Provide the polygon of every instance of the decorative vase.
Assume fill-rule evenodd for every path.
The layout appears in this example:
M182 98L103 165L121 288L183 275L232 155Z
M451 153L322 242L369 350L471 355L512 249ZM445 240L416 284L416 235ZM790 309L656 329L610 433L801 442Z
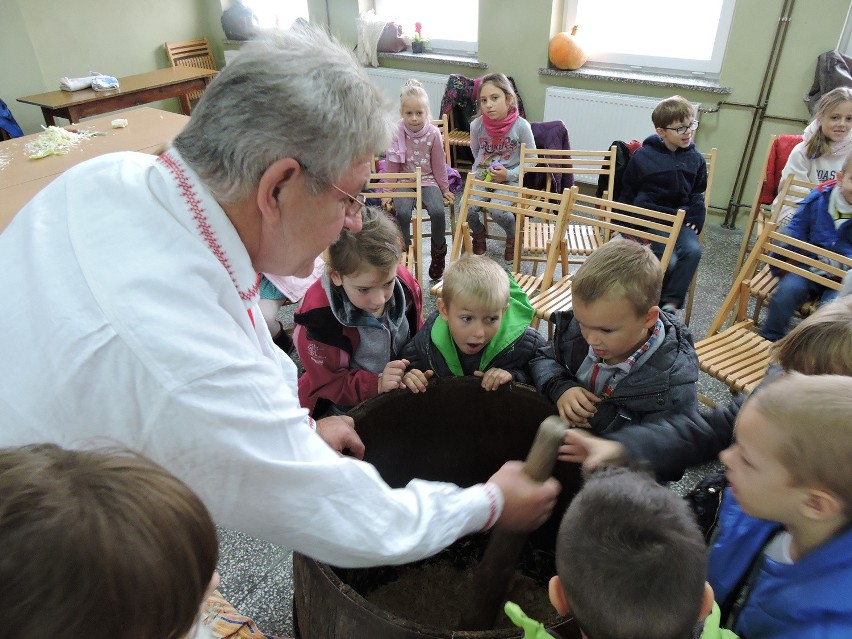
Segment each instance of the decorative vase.
M414 53L423 53L424 49L424 46L422 41L412 41L411 45L413 54Z

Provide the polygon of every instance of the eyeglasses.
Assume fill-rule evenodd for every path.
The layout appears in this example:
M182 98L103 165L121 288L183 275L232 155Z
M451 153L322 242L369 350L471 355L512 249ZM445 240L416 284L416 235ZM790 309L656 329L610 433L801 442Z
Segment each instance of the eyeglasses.
M336 190L349 198L350 202L346 208L346 214L350 215L367 207L367 203L363 196L355 196L333 184L331 186ZM353 206L357 205L357 208L353 210Z
M682 135L688 131L694 131L698 128L699 124L699 120L693 120L690 124L679 127L664 127L665 130L670 130L674 131L678 134Z

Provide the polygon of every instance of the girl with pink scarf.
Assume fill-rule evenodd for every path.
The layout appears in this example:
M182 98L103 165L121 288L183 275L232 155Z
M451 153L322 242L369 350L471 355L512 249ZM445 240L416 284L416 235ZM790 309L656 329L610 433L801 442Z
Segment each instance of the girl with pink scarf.
M521 144L525 143L529 148L535 148L535 142L529 122L519 116L517 98L507 77L503 74L498 73L484 76L476 89L478 106L481 116L471 121L471 149L475 158L471 171L479 178L499 184L517 185L519 178ZM485 215L486 206L475 205L468 208L467 217L472 236L474 253L480 255L486 252L486 232L480 214ZM515 237L515 220L513 214L500 210L490 209L491 218L507 233L503 259L509 261L513 260ZM508 193L496 186L494 190L495 196ZM489 199L481 199L485 203L490 201L499 202L499 196Z

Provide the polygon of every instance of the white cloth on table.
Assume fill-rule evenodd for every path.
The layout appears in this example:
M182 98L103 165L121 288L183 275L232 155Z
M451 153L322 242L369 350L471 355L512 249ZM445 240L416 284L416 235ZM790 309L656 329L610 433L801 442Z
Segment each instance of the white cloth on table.
M0 447L48 441L72 448L119 444L132 447L167 467L199 494L220 525L281 544L337 566L357 566L409 562L430 555L464 535L481 529L503 510L499 488L489 484L463 489L451 484L415 480L402 489L390 489L371 465L338 455L312 430L307 411L298 405L296 365L274 345L258 306L258 274L227 215L173 149L159 157L134 152L103 155L66 171L21 210L0 237L0 270L10 276L0 279L0 358L5 372L0 389Z
M119 83L117 78L96 72L90 72L89 76L73 78L65 77L60 78L60 89L66 91L75 91L88 88L92 88L97 91L109 90L110 89L119 88Z

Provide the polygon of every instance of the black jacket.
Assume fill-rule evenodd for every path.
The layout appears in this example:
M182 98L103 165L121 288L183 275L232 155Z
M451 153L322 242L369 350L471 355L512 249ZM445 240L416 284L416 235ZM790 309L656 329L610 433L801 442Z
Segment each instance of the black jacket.
M612 395L597 404L597 413L589 420L594 434L622 443L628 451L631 462L645 462L661 481L678 480L686 468L706 460L706 451L718 447L718 437L698 412L696 385L699 371L697 357L689 329L675 316L661 313L665 334L663 342L637 370L631 372L618 383ZM573 386L581 386L576 374L588 353L588 346L571 311L554 314L556 327L553 343L541 348L538 355L530 364L533 380L538 390L555 403L564 392Z
M655 134L643 140L643 146L632 155L625 170L617 200L624 203L672 214L681 208L686 209L684 224L693 223L700 233L705 221L706 211L704 199L707 183L707 167L703 156L692 143L688 148L669 151L659 136Z

